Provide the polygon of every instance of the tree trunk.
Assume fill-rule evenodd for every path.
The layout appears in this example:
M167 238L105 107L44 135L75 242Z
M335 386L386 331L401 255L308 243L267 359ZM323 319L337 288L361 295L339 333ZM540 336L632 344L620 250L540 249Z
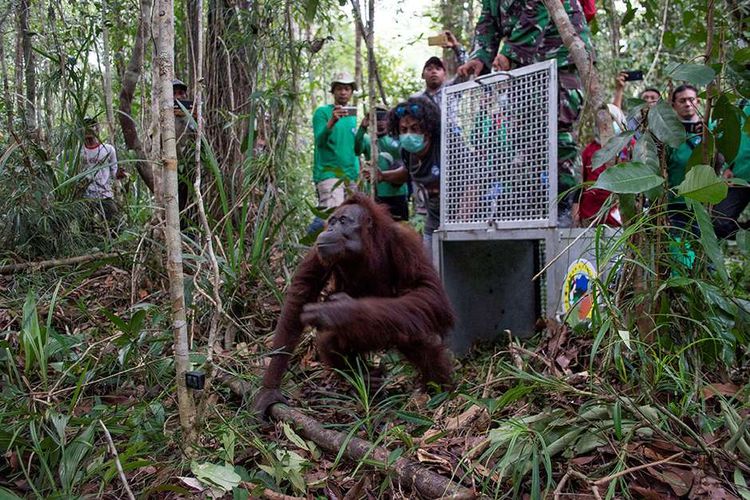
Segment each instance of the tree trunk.
M165 233L165 244L167 251L167 271L169 277L177 393L180 423L185 436L185 449L189 456L196 439L195 418L195 406L190 392L186 386L185 375L190 367L184 290L178 198L178 179L172 81L174 77L174 8L172 0L159 0L158 14L159 34L155 64L159 73L159 101L162 162L164 185L164 194L163 198L166 222Z
M202 21L202 0L185 0L185 5L187 16L186 28L187 48L187 60L189 84L194 89L197 82L199 72L198 63L198 46L200 42L200 32Z
M102 29L103 51L102 55L104 70L103 81L105 104L108 130L110 135L110 141L115 143L115 136L113 102L112 77L109 37L109 30L107 24L107 12L108 8L106 0L102 0Z
M151 192L155 192L154 170L148 162L145 150L138 134L136 123L132 116L132 103L142 68L144 56L144 42L147 35L151 17L151 0L141 0L139 20L131 57L121 83L119 110L118 117L127 148L135 152L137 158L136 167L141 178Z
M576 32L560 0L543 0L546 7L561 36L563 42L570 52L571 58L576 66L584 83L586 91L586 98L590 100L592 108L595 112L596 127L599 133L600 143L605 144L613 135L612 120L607 109L604 91L600 83L598 73L593 63L592 56L586 49L585 45Z
M607 20L610 31L610 35L612 58L613 61L618 61L620 53L620 20L619 15L616 9L614 0L604 0L604 6L607 16Z
M399 458L395 461L389 460L390 454L389 450L359 438L350 436L344 433L323 428L317 421L283 404L276 404L270 407L270 413L275 419L294 424L298 427L301 435L311 440L329 452L338 454L343 448L343 455L354 461L361 461L366 458L380 462L383 467L395 471L398 483L401 487L418 492L422 497L448 499L474 499L478 497L475 492L431 471L420 464L405 458Z
M362 49L362 42L363 34L358 23L355 21L355 76L355 82L359 91L363 90L363 72ZM359 4L359 0L353 0L358 4Z
M7 65L5 59L5 44L4 23L0 27L0 71L2 75L3 98L4 100L6 124L6 128L9 132L13 132L13 102L8 81Z
M370 149L370 163L371 195L374 200L377 196L377 180L379 154L377 140L377 119L375 106L377 102L376 91L376 64L374 50L374 36L375 0L368 0L368 13L369 19L367 35L368 57L368 92Z
M441 0L441 8L442 26L443 30L450 30L458 39L462 38L462 25L461 21L463 6L463 2L458 2L447 0ZM443 63L445 67L447 75L455 75L457 67L453 49L443 49Z
M37 130L36 109L35 59L31 39L32 33L29 27L29 13L30 7L29 0L19 0L19 6L20 22L19 27L22 31L22 44L24 64L25 88L26 92L25 107L25 117L26 131L30 136L34 136Z
M16 30L14 72L15 95L16 99L15 110L21 118L23 125L23 129L26 129L25 114L24 112L25 106L23 94L23 81L24 75L23 70L24 64L23 37L24 29L22 26L22 13L23 7L21 2L17 3L15 17Z

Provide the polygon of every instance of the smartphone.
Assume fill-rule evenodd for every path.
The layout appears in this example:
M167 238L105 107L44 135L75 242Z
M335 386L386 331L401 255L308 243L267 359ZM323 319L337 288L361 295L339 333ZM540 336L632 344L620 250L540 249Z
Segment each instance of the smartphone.
M193 100L189 100L175 99L174 102L174 109L181 109L180 104L188 111L192 110Z
M379 121L381 121L385 119L388 113L388 111L382 110L376 110L376 119Z
M348 117L349 116L357 116L357 107L355 106L345 106L343 108L346 112Z
M640 70L635 70L631 71L625 71L626 74L625 81L638 81L643 80L643 72Z
M431 46L441 46L448 42L447 37L444 33L437 35L428 37L428 45Z

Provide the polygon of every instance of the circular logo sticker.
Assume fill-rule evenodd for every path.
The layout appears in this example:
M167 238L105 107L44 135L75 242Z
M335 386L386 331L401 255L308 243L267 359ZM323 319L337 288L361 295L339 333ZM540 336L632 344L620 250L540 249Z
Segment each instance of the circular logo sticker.
M562 299L563 309L565 314L578 305L578 319L583 320L590 317L593 304L593 300L591 294L593 281L596 277L597 273L594 265L586 259L577 259L569 265L563 285L562 290Z

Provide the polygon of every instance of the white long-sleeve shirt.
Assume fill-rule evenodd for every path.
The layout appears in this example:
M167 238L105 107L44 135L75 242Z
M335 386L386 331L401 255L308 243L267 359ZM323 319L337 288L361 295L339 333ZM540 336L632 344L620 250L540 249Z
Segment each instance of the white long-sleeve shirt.
M97 199L110 198L114 198L112 187L118 169L117 160L115 149L112 145L106 144L100 144L92 149L84 145L81 152L84 170L89 172L87 176L90 182L83 197Z

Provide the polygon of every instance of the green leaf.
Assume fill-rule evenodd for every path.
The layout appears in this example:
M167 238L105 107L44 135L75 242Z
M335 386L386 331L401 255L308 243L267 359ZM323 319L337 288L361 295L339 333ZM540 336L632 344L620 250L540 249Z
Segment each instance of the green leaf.
M593 187L607 190L616 193L629 193L634 194L643 192L662 184L665 180L660 176L655 174L651 167L639 162L631 162L629 163L619 164L608 168L600 175Z
M669 31L667 31L666 33L665 31L663 38L664 46L668 49L674 49L676 45L676 37L674 33Z
M658 173L659 165L658 149L651 135L647 133L641 136L636 143L633 149L633 161L638 161L653 168L655 173Z
M733 476L734 482L738 492L743 499L744 500L750 500L750 489L747 484L743 476L742 472L739 468L735 468Z
M705 165L704 157L710 159L715 158L716 148L716 142L712 132L704 138L701 138L697 146L693 149L686 165L686 171L698 165Z
M715 71L708 66L696 64L679 64L671 75L674 80L680 80L687 81L701 87L706 86L711 83L715 76Z
M628 6L627 10L623 16L621 23L622 28L623 27L625 26L633 20L637 11L637 8L635 8L631 7L629 3Z
M406 422L422 426L430 426L434 425L434 421L429 418L423 416L415 413L403 411L396 411L396 417Z
M5 500L22 500L22 497L17 496L16 494L6 488L0 487L0 499Z
M736 242L738 247L746 256L750 257L750 231L742 229L736 233Z
M191 470L198 480L205 484L215 486L227 492L238 486L241 481L241 477L229 466L206 463L191 462Z
M737 63L742 65L747 64L750 60L750 47L746 47L736 51L732 59Z
M319 0L307 0L305 6L305 19L309 22L313 21L317 12L319 4Z
M686 202L695 214L700 231L700 241L706 254L713 264L724 283L729 285L729 277L724 262L724 257L714 230L710 215L704 206L700 203L691 199L686 199Z
M723 155L727 162L731 162L736 156L739 149L741 137L740 127L741 129L740 111L736 107L732 105L726 95L721 95L716 102L713 113L713 119L717 121L716 133L718 149Z
M716 175L713 169L707 165L697 165L688 171L683 182L676 187L676 190L679 195L701 202L716 204L726 197L728 190L728 185L725 179Z
M626 132L610 138L602 148L594 154L592 161L592 168L595 169L616 157L630 142L635 132Z
M294 431L287 423L283 423L283 430L286 437L300 449L308 450L308 446L302 438L294 432Z
M659 140L675 148L679 147L685 140L685 128L669 103L662 99L648 111L649 128Z

